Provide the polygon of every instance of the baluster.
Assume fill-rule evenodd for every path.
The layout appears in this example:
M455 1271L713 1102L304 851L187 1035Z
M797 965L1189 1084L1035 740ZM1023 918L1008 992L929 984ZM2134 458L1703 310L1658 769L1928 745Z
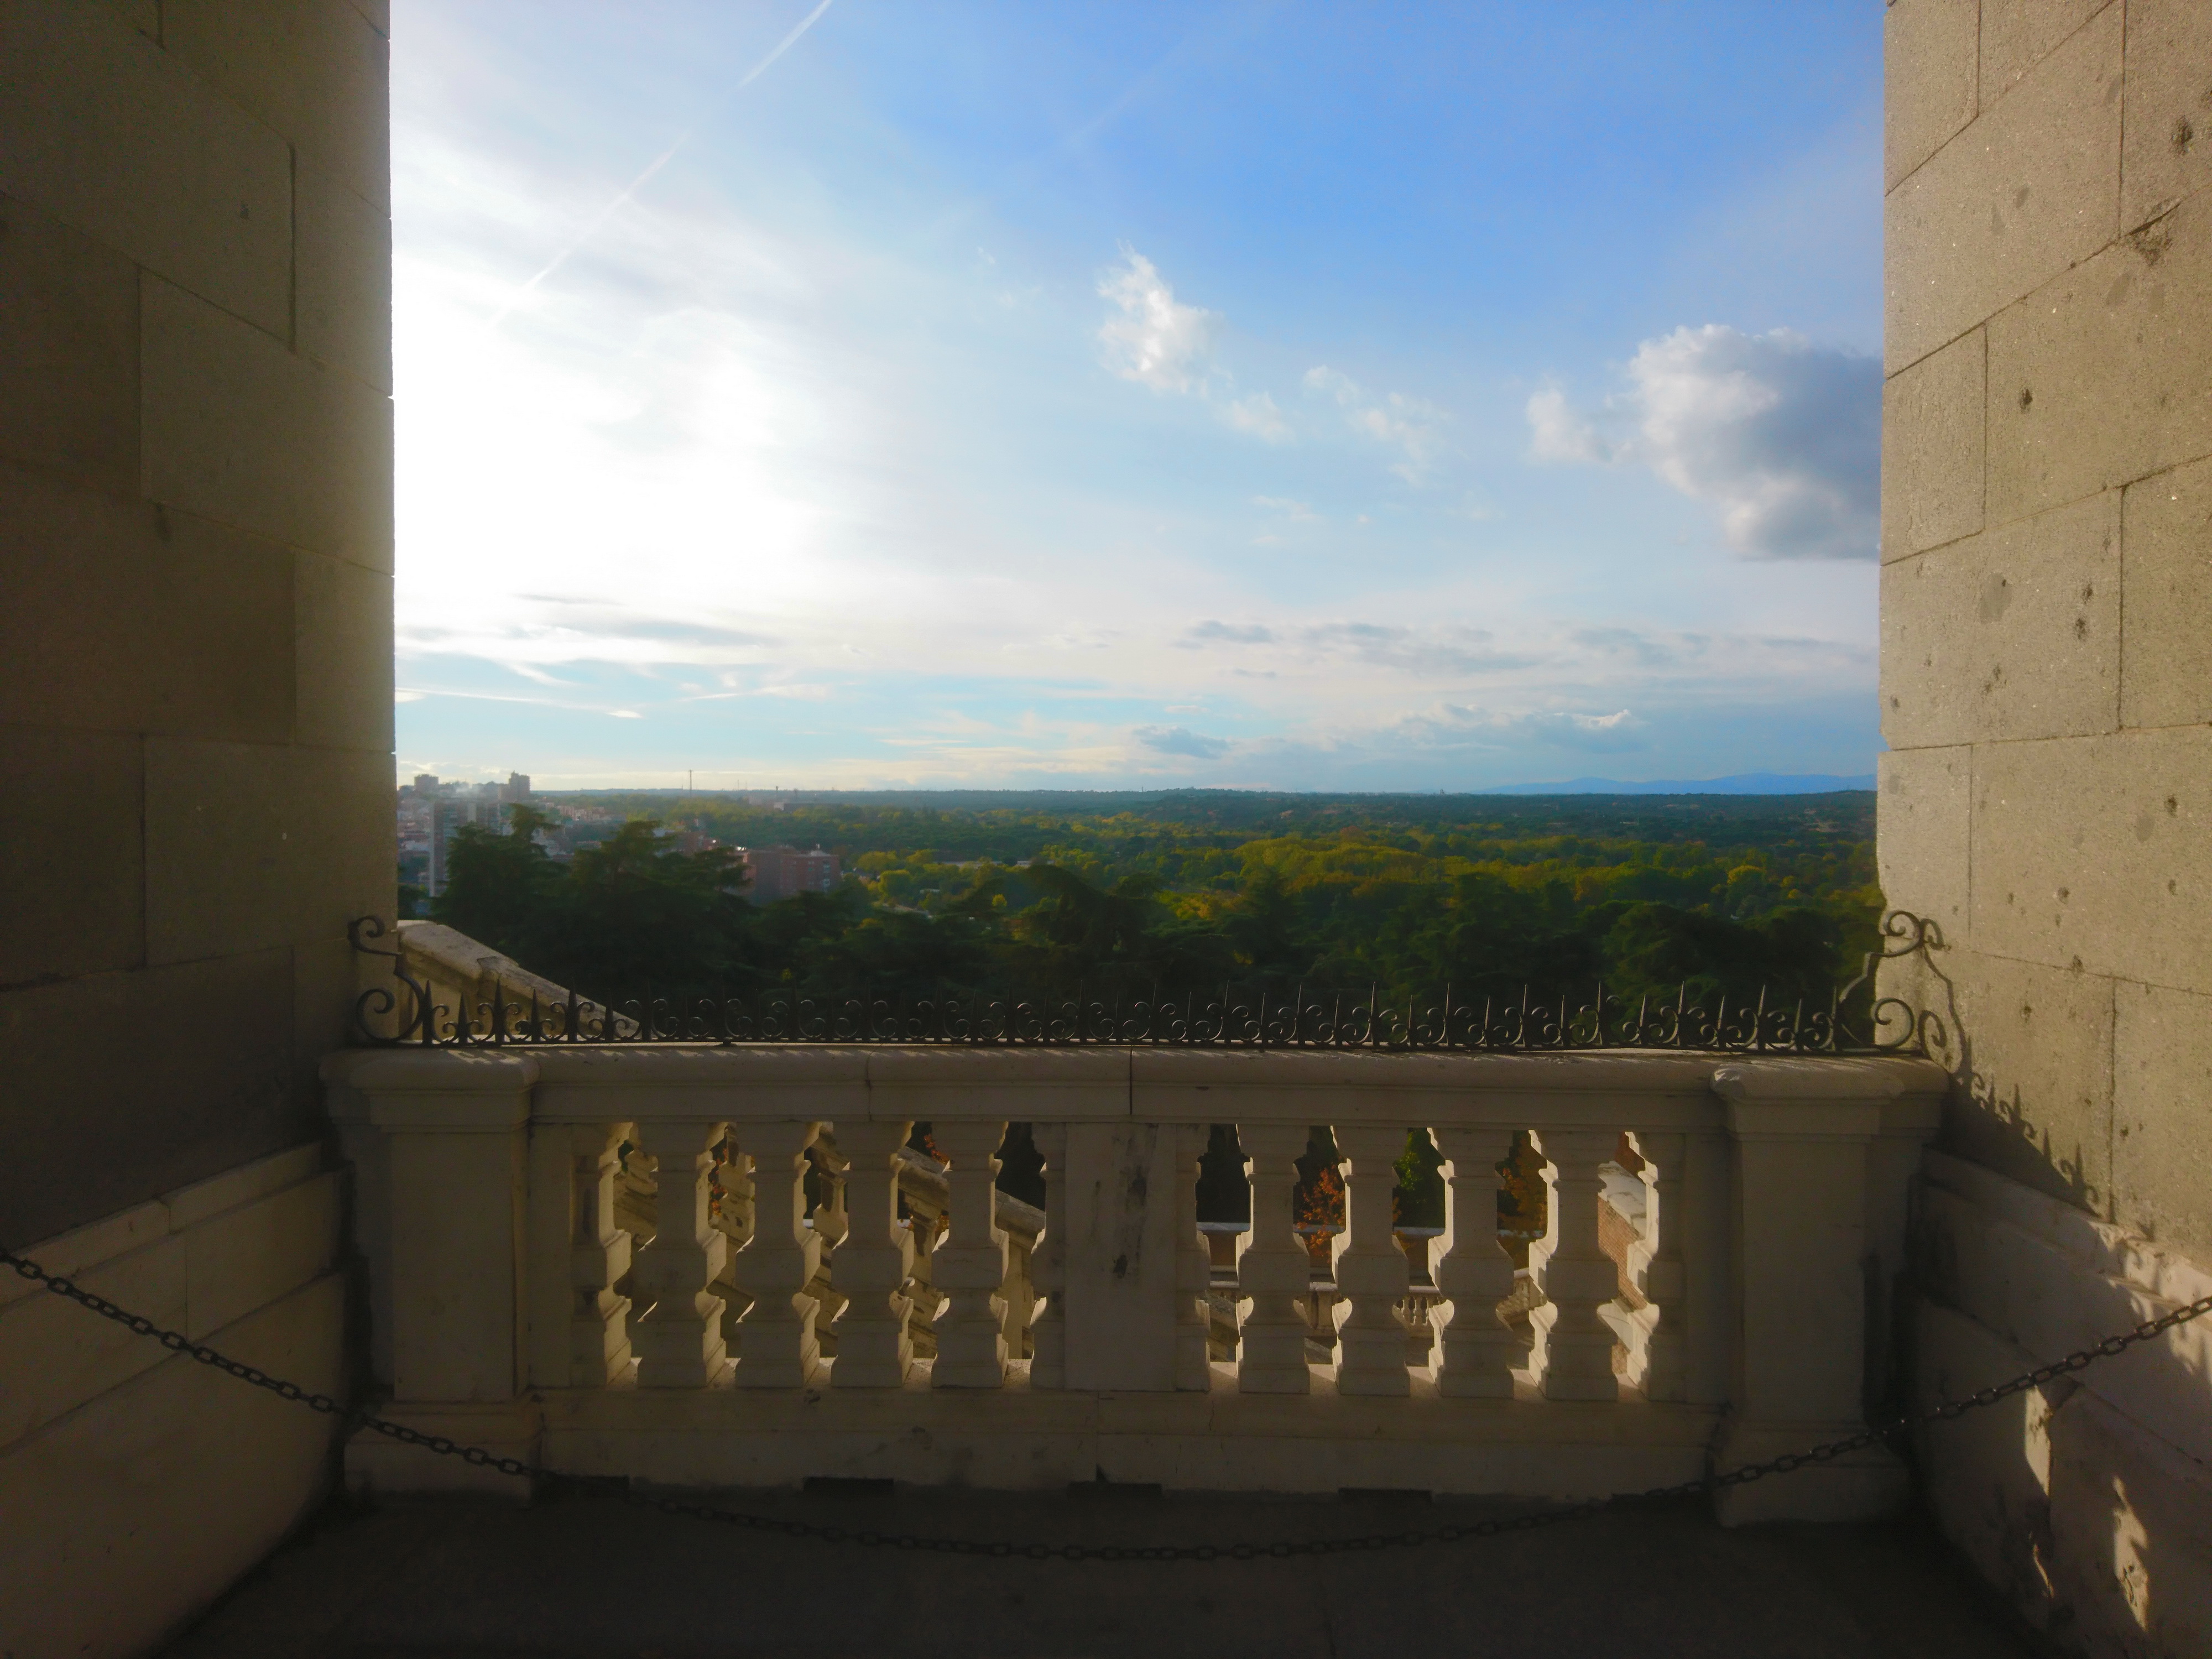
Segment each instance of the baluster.
M1004 1121L955 1121L933 1123L933 1138L950 1161L950 1231L933 1251L931 1265L936 1286L946 1294L948 1303L936 1323L939 1352L932 1370L935 1387L995 1389L1004 1385L1006 1347L1002 1328L1003 1301L997 1293L1007 1270L1006 1236L995 1224L995 1176L1000 1164L995 1155L1006 1127Z
M1342 1300L1337 1317L1339 1343L1336 1378L1340 1394L1403 1396L1410 1392L1407 1329L1397 1306L1408 1297L1411 1268L1394 1232L1393 1195L1396 1182L1395 1161L1405 1150L1408 1133L1403 1126L1341 1125L1336 1130L1337 1145L1350 1162L1346 1181L1347 1232L1335 1255L1335 1278Z
M911 1365L912 1352L908 1324L912 1302L902 1291L913 1267L913 1234L897 1220L896 1154L911 1131L908 1121L840 1122L836 1130L840 1151L850 1160L845 1181L849 1187L848 1230L834 1252L831 1282L848 1302L834 1323L837 1346L831 1381L837 1387L896 1388L903 1384Z
M616 1294L612 1285L630 1268L631 1237L615 1224L613 1190L624 1125L576 1125L571 1128L574 1233L570 1259L570 1279L574 1304L570 1326L570 1381L574 1386L602 1387L628 1367L631 1352L626 1318L630 1299Z
M1498 1237L1497 1199L1504 1182L1500 1172L1501 1132L1489 1127L1437 1127L1434 1136L1446 1159L1447 1247L1434 1272L1435 1283L1449 1306L1442 1333L1438 1393L1449 1397L1510 1399L1514 1393L1512 1369L1522 1358L1521 1346L1496 1310L1514 1289L1515 1268ZM1510 1136L1504 1137L1504 1150L1510 1152Z
M1642 1387L1649 1401L1680 1401L1686 1398L1685 1333L1681 1304L1686 1291L1687 1274L1682 1253L1679 1216L1673 1214L1681 1189L1686 1136L1680 1133L1637 1133L1636 1146L1644 1161L1646 1218L1643 1237L1630 1248L1629 1279L1648 1305L1630 1314L1628 1380Z
M817 1121L780 1121L744 1123L739 1139L756 1162L754 1236L736 1257L734 1279L754 1299L738 1325L738 1384L745 1388L798 1389L811 1382L817 1365L817 1304L804 1291L819 1267L821 1239L804 1224L806 1152L823 1126Z
M722 1269L727 1242L710 1220L708 1182L714 1146L726 1133L726 1124L647 1119L636 1124L639 1143L657 1162L659 1173L654 1237L636 1255L632 1282L654 1305L631 1326L632 1344L639 1358L638 1382L644 1387L704 1387L719 1375L727 1357L720 1322L725 1304L706 1288Z
M1201 1164L1211 1137L1208 1125L1176 1125L1168 1131L1174 1135L1179 1175L1176 1185L1176 1210L1174 1235L1176 1244L1175 1285L1175 1382L1177 1390L1206 1391L1212 1385L1207 1348L1209 1328L1208 1296L1211 1274L1211 1253L1197 1224L1197 1188Z
M1617 1401L1620 1383L1613 1370L1613 1334L1600 1311L1611 1304L1618 1293L1619 1268L1600 1246L1597 1209L1602 1186L1599 1167L1612 1158L1619 1142L1618 1131L1544 1131L1537 1137L1538 1149L1546 1156L1551 1224L1542 1261L1535 1268L1536 1281L1548 1300L1531 1314L1535 1342L1531 1362L1547 1400Z
M1033 1352L1030 1376L1032 1389L1060 1389L1065 1388L1065 1324L1063 1303L1067 1281L1064 1234L1066 1229L1066 1167L1068 1132L1066 1124L1040 1122L1032 1127L1034 1142L1043 1160L1046 1227L1032 1252L1030 1268L1032 1285L1041 1300L1031 1325Z
M544 1123L535 1126L531 1135L531 1376L541 1388L602 1387L628 1367L632 1354L626 1320L631 1304L612 1288L629 1267L632 1241L614 1220L613 1189L626 1124Z
M1247 1156L1252 1220L1250 1240L1238 1265L1238 1298L1250 1304L1240 1322L1238 1385L1243 1393L1302 1394L1310 1392L1311 1378L1304 1352L1310 1325L1304 1309L1310 1285L1310 1256L1303 1238L1295 1231L1296 1163L1307 1146L1308 1132L1304 1127L1277 1124L1238 1124L1236 1131Z
M835 1252L848 1235L849 1228L846 1185L849 1160L841 1147L818 1140L811 1149L817 1164L817 1178L826 1189L826 1194L817 1206L811 1218L811 1230L831 1255L833 1273Z

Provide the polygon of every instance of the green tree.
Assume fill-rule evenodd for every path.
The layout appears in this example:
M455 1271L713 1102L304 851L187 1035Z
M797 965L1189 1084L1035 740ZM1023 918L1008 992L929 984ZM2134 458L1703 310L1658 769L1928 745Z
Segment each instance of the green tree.
M565 874L536 839L538 833L558 828L558 819L526 804L514 806L504 833L471 824L457 830L447 847L446 886L432 903L432 918L543 972L542 954L552 943L544 932L560 908Z

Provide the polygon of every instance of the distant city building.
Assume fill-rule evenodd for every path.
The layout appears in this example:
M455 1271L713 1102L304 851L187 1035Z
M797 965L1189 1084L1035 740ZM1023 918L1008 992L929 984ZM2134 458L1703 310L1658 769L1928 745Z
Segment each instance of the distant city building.
M835 890L842 877L837 854L817 848L809 852L786 846L773 848L738 848L751 878L745 895L753 903L766 904L803 892L828 892Z
M529 801L532 791L530 775L518 773L511 773L507 783L501 790L500 798L502 803L511 805Z
M448 859L452 839L459 830L471 825L492 830L501 829L506 810L501 800L478 799L442 799L434 802L432 827L429 840L427 889L429 896L434 898L443 893L448 877Z

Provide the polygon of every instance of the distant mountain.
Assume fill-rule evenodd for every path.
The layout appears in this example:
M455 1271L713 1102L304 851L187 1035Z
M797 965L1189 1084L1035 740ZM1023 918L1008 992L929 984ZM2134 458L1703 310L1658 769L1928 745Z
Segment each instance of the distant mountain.
M1586 777L1563 781L1503 786L1485 793L1510 795L1623 794L1790 795L1872 790L1875 786L1875 775L1840 775L1753 773L1700 781L1657 781L1637 782Z

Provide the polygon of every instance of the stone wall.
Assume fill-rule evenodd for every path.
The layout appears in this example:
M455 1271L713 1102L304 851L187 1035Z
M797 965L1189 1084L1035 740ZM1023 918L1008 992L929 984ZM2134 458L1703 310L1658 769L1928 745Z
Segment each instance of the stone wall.
M2021 1309L2093 1309L2108 1330L2171 1304L2172 1296L2121 1261L2212 1261L2212 0L1893 0L1887 15L1887 304L1883 482L1881 869L1888 902L1940 922L1949 983L1903 987L1943 1010L1958 1082L1943 1133L1952 1176L1929 1185L1915 1386L1924 1398L1984 1384L2087 1324L2024 1317ZM1951 1534L2055 1637L2087 1652L2195 1652L2212 1641L2212 1540L2174 1521L2203 1502L2201 1425L2212 1413L2200 1343L2179 1338L2139 1363L2196 1379L2193 1389L2049 1389L2022 1418L1945 1430L1925 1446L1931 1504ZM2085 1237L2136 1241L2106 1254L2032 1246L2017 1218L2064 1211ZM1957 1269L1964 1239L1994 1241L1986 1271Z
M331 1421L165 1349L10 1274L0 1274L0 1651L15 1659L88 1659L146 1653L255 1565L325 1487ZM346 1288L337 1256L344 1194L320 1142L311 1142L188 1186L46 1242L34 1254L44 1267L246 1363L315 1390L343 1392Z
M341 1038L356 973L343 936L350 916L392 913L392 444L386 5L370 0L0 0L0 769L9 805L0 877L0 1243L19 1248L300 1141L320 1122L314 1066Z
M1942 922L1970 1079L1946 1131L1951 1150L2154 1239L2212 1259L2212 4L2206 0L1897 0L1890 16L1882 612L1881 877L1888 901Z

